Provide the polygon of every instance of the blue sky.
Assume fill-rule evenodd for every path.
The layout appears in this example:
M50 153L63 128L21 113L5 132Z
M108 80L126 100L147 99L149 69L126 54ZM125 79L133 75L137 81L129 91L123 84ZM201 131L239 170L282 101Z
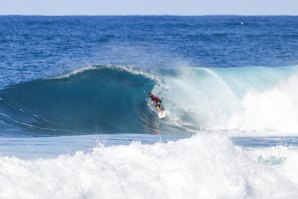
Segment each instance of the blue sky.
M0 0L0 15L8 15L12 14L27 15L220 15L224 14L237 15L298 15L298 0Z

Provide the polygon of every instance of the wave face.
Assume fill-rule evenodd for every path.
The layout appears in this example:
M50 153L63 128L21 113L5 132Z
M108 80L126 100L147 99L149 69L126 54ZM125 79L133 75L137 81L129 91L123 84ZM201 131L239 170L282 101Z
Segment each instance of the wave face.
M57 78L37 80L25 83L17 84L0 91L1 100L0 103L1 120L12 126L16 125L27 132L33 132L35 136L41 133L50 134L75 134L110 133L155 133L155 125L160 125L160 122L152 112L147 109L146 93L152 89L156 81L143 74L126 70L121 68L94 67Z

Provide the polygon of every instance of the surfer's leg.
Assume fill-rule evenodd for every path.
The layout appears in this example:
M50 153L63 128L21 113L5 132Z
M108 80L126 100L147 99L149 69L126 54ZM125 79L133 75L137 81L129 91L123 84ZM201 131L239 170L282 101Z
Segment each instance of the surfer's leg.
M161 111L161 107L160 103L157 103L156 106L157 110L160 111Z

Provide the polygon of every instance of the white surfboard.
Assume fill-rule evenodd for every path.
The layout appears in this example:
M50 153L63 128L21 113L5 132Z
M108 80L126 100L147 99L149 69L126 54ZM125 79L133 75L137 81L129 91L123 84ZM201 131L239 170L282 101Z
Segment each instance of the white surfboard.
M153 105L149 105L148 103L148 105L152 111L153 111L157 114L160 119L165 118L167 114L165 110L160 111L156 109Z
M162 118L166 117L167 113L166 115L166 111L162 110L164 111L160 111L158 114L158 117L161 118Z

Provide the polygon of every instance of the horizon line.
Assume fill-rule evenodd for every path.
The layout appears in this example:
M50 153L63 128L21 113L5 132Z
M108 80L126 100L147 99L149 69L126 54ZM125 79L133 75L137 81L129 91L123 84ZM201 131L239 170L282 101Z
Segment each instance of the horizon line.
M197 15L189 15L161 14L118 14L120 15L114 14L104 14L106 15L97 14L93 15L93 14L88 15L82 14L76 14L56 15L52 15L44 14L46 15L40 14L0 14L0 17L5 16L13 16L36 17L85 17L201 17L224 16L251 17L259 17L257 16L264 17L297 17L298 15L286 14L256 14L252 15L242 14L215 14Z

